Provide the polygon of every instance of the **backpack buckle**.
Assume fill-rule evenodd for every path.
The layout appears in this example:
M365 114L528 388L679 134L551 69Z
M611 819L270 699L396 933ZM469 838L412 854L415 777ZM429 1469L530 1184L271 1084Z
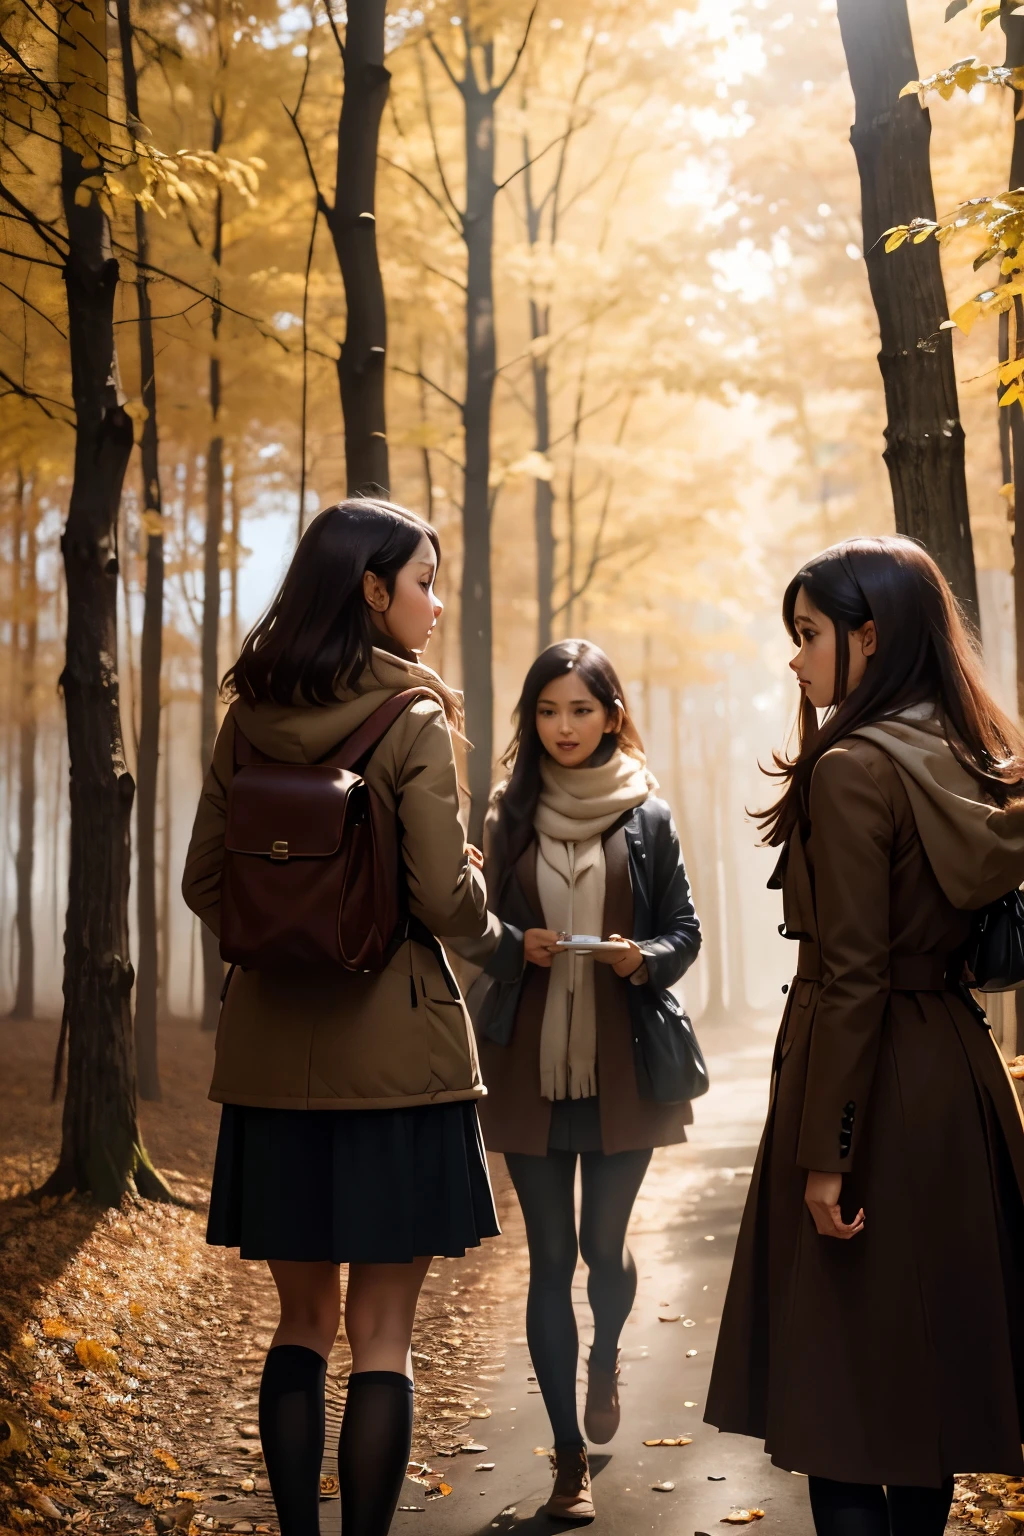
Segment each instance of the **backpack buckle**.
M287 840L277 840L272 843L270 853L270 857L272 861L287 861L289 857L289 845Z

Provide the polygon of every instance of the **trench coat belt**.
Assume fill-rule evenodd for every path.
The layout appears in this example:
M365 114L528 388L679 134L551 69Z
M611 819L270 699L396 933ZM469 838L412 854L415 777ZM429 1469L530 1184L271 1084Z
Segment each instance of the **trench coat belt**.
M889 988L893 991L920 992L936 992L956 990L956 983L950 980L948 974L950 957L942 954L924 954L920 955L891 955L889 971ZM800 941L796 980L821 982L824 978L821 954L816 944L806 941Z

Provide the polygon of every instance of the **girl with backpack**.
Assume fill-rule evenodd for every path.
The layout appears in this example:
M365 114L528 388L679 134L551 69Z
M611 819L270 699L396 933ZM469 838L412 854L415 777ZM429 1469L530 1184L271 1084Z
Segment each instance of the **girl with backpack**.
M516 733L505 759L511 775L494 796L485 831L485 868L493 926L482 942L457 944L460 954L485 966L470 992L488 1095L480 1109L489 1150L503 1152L523 1211L531 1260L526 1326L531 1358L553 1431L555 1484L545 1511L555 1518L583 1522L595 1518L587 1454L576 1406L578 1339L571 1289L578 1251L589 1268L588 1292L594 1319L584 1426L590 1440L606 1444L618 1430L618 1340L636 1295L636 1269L626 1244L627 1224L654 1147L682 1142L693 1117L688 1100L707 1085L688 1023L669 992L698 955L700 932L669 807L659 798L617 676L605 652L585 640L566 640L544 650L527 674L515 713ZM693 1089L653 1082L637 1052L637 1040L647 1025L681 1041ZM603 949L580 955L557 947L564 932L609 941ZM578 1233L573 1194L577 1159L581 1164L582 1206Z
M348 794L353 780L322 766L343 742L373 739L373 715L402 693L418 690L371 751L349 767L361 774L371 821L400 861L405 913L374 970L305 963L261 969L260 956L229 974L222 1007L210 1097L223 1105L206 1240L268 1263L280 1297L281 1318L262 1375L259 1412L262 1447L283 1536L316 1536L325 1430L325 1377L341 1316L340 1265L349 1265L343 1317L353 1359L337 1458L345 1536L384 1536L390 1527L408 1464L413 1408L410 1342L418 1295L433 1255L459 1256L498 1229L475 1107L483 1089L468 1015L436 934L479 936L488 924L481 861L462 830L455 746L463 723L459 698L420 659L443 608L432 590L441 553L436 532L411 514L385 502L352 499L320 512L303 535L280 589L222 685L230 702L200 799L183 881L184 900L214 932L290 917L261 909L253 891L272 891L276 865L294 896L325 862L292 858L323 839L322 802L310 797L308 815L280 794L280 784L310 783L309 796ZM271 827L267 854L250 880L248 913L226 872L262 815L260 784L289 825L287 838ZM299 913L290 942L313 944ZM335 928L366 917L343 906Z
M990 695L948 584L929 555L909 538L857 538L825 550L796 573L782 601L801 698L799 750L775 760L783 791L762 819L768 843L781 849L773 886L782 889L786 936L800 947L776 1049L767 1122L743 1216L707 1402L707 1422L763 1440L776 1466L806 1474L817 1536L943 1536L956 1472L983 1469L1021 1476L1024 1421L1024 1132L1014 1087L969 984L986 976L971 941L973 915L1024 881L1024 738Z

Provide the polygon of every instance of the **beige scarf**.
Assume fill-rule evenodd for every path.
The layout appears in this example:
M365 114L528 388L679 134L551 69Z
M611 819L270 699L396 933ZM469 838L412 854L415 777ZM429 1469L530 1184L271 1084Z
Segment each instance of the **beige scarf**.
M641 761L617 750L606 764L592 768L569 769L544 756L541 762L542 789L534 819L538 842L537 875L538 892L546 927L555 931L602 936L606 877L602 835L625 812L644 801L658 786ZM597 1093L596 1059L597 1051L593 958L563 952L553 958L540 1041L540 1087L542 1096L550 1100L591 1097Z

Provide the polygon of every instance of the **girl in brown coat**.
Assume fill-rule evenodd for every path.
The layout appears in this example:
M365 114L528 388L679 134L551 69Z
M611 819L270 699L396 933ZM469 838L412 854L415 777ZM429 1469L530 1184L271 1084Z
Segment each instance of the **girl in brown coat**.
M409 928L383 971L368 973L310 968L231 970L218 1031L212 1098L223 1105L207 1241L240 1248L241 1258L267 1260L279 1293L282 1314L262 1376L259 1420L264 1454L283 1536L315 1536L319 1529L319 1476L324 1444L326 1363L340 1323L340 1265L349 1264L344 1323L353 1356L338 1455L345 1536L384 1536L390 1527L408 1462L412 1425L411 1332L418 1294L432 1254L457 1255L498 1231L477 1121L476 1102L483 1092L468 1015L436 934L480 935L487 922L480 853L468 847L462 826L454 745L462 718L458 698L419 660L442 609L432 590L440 553L434 530L398 507L368 500L343 503L321 512L305 532L277 596L224 681L230 704L203 789L184 874L184 899L218 934L228 798L240 751L294 764L312 764L333 753L386 699L415 687L427 693L408 705L360 769L366 782L399 823Z
M658 797L616 675L605 653L587 641L571 640L552 645L537 658L526 677L516 712L518 732L506 760L512 774L495 798L484 835L491 930L485 941L458 949L486 968L470 993L488 1094L481 1111L488 1148L503 1152L524 1213L530 1256L527 1332L533 1364L552 1426L556 1479L547 1513L580 1522L594 1518L586 1450L575 1404L578 1345L571 1289L578 1251L589 1268L588 1291L594 1317L584 1429L599 1444L610 1440L618 1427L617 1356L619 1335L636 1296L636 1270L625 1243L629 1216L655 1147L684 1141L692 1117L689 1102L658 1103L635 1065L637 1010L664 999L698 954L700 933L669 808ZM619 941L620 952L585 958L556 949L561 930ZM578 1236L574 1200L577 1159L581 1168L582 1203Z
M1024 880L1024 742L987 693L950 590L931 558L909 539L857 539L825 551L796 575L784 598L784 619L799 653L792 663L802 694L800 750L794 760L776 758L786 791L765 818L768 841L783 848L774 883L783 889L786 936L799 943L799 957L776 1049L768 1118L742 1222L705 1416L722 1429L763 1438L775 1464L808 1474L814 1523L821 1536L942 1536L956 1471L1024 1471L1024 1135L1016 1095L964 970L973 912Z

